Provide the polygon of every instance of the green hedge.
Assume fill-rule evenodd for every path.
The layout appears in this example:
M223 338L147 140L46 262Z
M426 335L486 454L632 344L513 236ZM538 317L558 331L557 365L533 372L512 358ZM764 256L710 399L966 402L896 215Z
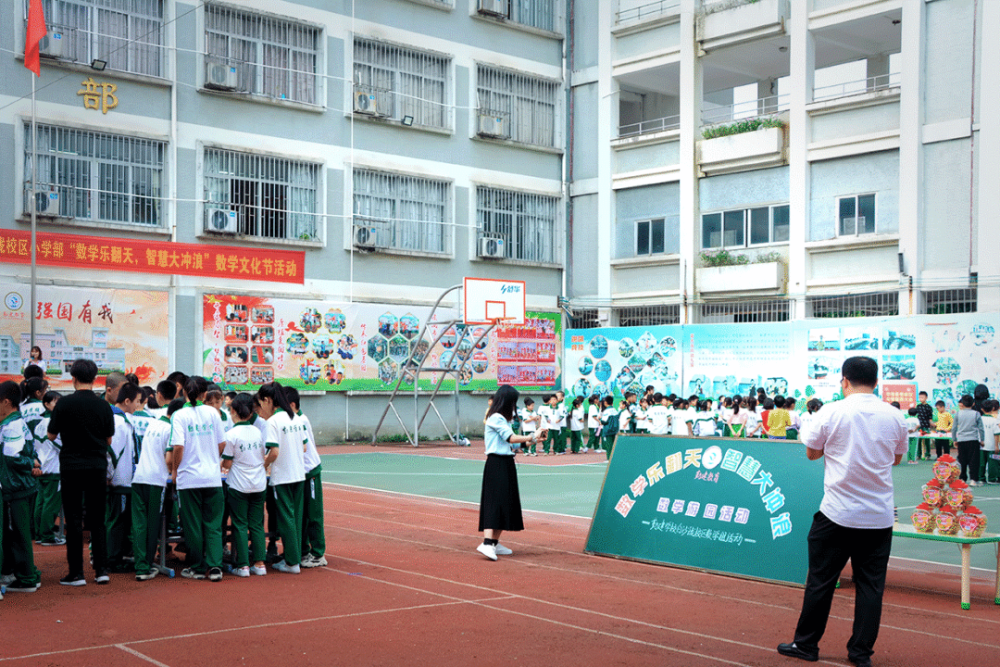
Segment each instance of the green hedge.
M708 139L745 133L767 128L784 127L785 123L780 119L772 117L762 117L738 121L730 124L712 126L703 130L702 134L704 139Z

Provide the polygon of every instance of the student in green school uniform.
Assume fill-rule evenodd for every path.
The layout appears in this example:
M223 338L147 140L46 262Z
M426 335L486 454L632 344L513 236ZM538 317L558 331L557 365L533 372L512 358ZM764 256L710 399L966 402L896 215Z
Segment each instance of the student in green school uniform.
M600 428L600 413L599 398L595 393L588 398L587 419L587 426L589 435L586 445L583 449L584 453L590 450L600 451L600 445L598 433Z
M40 463L36 460L33 445L33 437L19 411L22 395L21 389L16 382L7 381L0 384L0 437L2 441L2 454L0 458L0 486L2 490L2 539L0 548L3 580L9 592L34 593L40 585L40 573L34 564L31 534L32 526L32 511L37 491L36 477L41 475Z
M305 470L304 454L306 434L304 421L297 419L295 412L289 404L283 387L278 383L268 383L260 387L257 394L261 416L267 417L268 427L267 447L279 446L279 455L271 467L269 484L273 487L276 508L277 528L284 551L282 559L273 564L273 569L286 573L296 574L300 573L301 551L301 536Z
M524 398L524 407L520 412L522 435L533 435L537 429L541 419L540 415L535 409L535 403L533 399L529 398ZM536 441L532 438L530 446L526 449L526 456L537 456L536 447Z
M164 491L170 476L170 462L173 453L169 449L171 430L170 416L184 407L184 399L175 399L165 408L166 413L152 421L146 428L132 481L132 539L136 581L146 581L155 578L159 572L153 565L159 540L161 508Z
M56 523L61 507L59 451L62 445L60 436L54 441L48 440L47 433L52 411L61 396L58 392L48 391L43 398L45 409L34 430L36 455L41 465L41 474L37 479L39 489L34 509L34 520L33 531L38 545L45 546L59 546L65 544L65 539L57 535Z
M612 449L620 428L620 424L619 411L613 407L613 395L605 396L602 402L603 408L601 415L601 447L605 451L607 459L610 459Z
M262 576L267 574L264 560L266 552L264 530L264 499L267 482L267 469L279 456L279 447L271 447L266 449L259 430L250 423L254 408L253 398L248 394L240 394L231 400L229 409L234 426L227 431L222 465L229 473L227 500L233 525L233 545L234 565L233 574L240 577L248 577L252 574Z
M133 469L138 459L139 445L132 423L132 416L139 403L140 388L127 382L119 386L112 410L114 415L115 431L108 453L108 483L107 510L105 518L108 550L108 567L113 571L122 571L126 565L126 558L131 556L132 511L131 506Z
M37 457L38 442L35 431L45 411L43 398L48 389L48 382L42 377L31 377L24 380L20 386L24 400L19 407L19 411L31 436L31 442ZM35 517L35 507L32 507L32 535L37 544L39 539ZM35 506L41 496L41 488L36 496Z
M222 557L223 553L221 522L225 502L221 478L221 454L226 441L218 411L202 403L208 384L204 377L192 376L185 383L185 393L189 401L171 417L171 433L169 446L172 453L173 476L178 492L182 525L187 548L186 565L180 574L186 578L220 581L222 577Z
M565 393L561 390L557 390L555 395L557 402L557 415L561 417L560 426L559 438L555 444L557 445L556 454L565 454L567 442L571 439L571 431L569 421L569 415L570 411L565 402Z
M222 422L223 431L227 433L234 423L230 416L229 411L225 406L225 396L218 384L210 383L205 395L204 404L216 410ZM229 540L228 527L230 523L230 509L227 501L224 506L220 528L223 537L224 551L224 558L229 555L226 544ZM224 497L228 497L228 478L224 471L222 479L222 485Z
M316 442L310 420L301 410L299 392L294 388L286 386L285 391L289 403L296 415L305 425L305 440L304 463L305 478L302 537L302 557L301 566L308 568L326 566L325 551L324 516L321 460L317 451Z
M583 445L583 433L585 417L585 411L583 407L583 397L577 397L573 400L570 414L571 448L572 454L579 454Z

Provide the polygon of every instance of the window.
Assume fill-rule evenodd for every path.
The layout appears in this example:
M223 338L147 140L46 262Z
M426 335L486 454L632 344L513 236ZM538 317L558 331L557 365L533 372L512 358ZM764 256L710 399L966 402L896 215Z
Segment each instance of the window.
M42 0L49 35L42 45L42 52L51 54L65 60L89 64L95 59L106 61L108 69L157 77L162 77L163 44L162 37L163 18L162 0ZM61 56L54 51L61 48Z
M353 175L355 223L376 227L378 247L434 253L448 253L450 249L449 198L449 186L448 182L368 170L355 170Z
M667 325L680 323L680 304L667 305L639 306L620 308L616 309L618 316L618 325L622 327Z
M714 303L704 303L701 307L701 323L741 323L764 322L777 322L788 321L790 316L790 300L750 300Z
M838 198L838 236L852 236L875 233L875 194L853 196Z
M44 125L37 125L37 169L39 200L45 197L52 203L53 194L58 197L58 210L52 209L51 214L74 219L153 226L160 226L163 167L165 142ZM25 125L25 211L30 211L29 201L31 186L31 127Z
M207 5L205 12L206 36L206 72L213 72L212 67L220 64L236 71L236 80L231 82L207 80L205 84L261 95L272 99L289 100L314 105L318 104L318 73L320 29L274 17L213 5Z
M601 325L598 310L594 309L573 309L571 317L571 324L570 328L577 329L586 329L599 328Z
M220 149L206 149L204 162L205 204L207 210L218 208L237 211L237 233L249 236L268 239L320 240L318 196L319 165L278 158Z
M504 239L505 258L544 263L557 263L556 248L556 226L559 198L479 186L477 190L477 223L480 237Z
M873 293L815 297L809 297L808 304L813 318L837 318L894 316L899 315L898 292Z
M978 288L975 286L963 288L923 291L925 306L924 312L928 314L947 314L977 312L978 302Z
M557 83L508 71L479 65L478 73L479 134L503 138L522 143L546 147L555 147L556 94L559 87Z
M636 255L660 254L665 252L665 242L664 219L660 218L646 221L638 221L636 224Z
M771 243L783 243L789 241L789 205L769 206L703 214L702 249L710 249L728 247L746 247Z
M479 13L491 16L500 16L517 23L551 32L555 30L555 0L473 0L478 3Z
M413 117L413 125L442 128L451 128L450 111L447 105L447 92L449 60L444 57L370 40L356 39L354 43L354 93L364 93L375 97L375 115L400 120L407 116Z

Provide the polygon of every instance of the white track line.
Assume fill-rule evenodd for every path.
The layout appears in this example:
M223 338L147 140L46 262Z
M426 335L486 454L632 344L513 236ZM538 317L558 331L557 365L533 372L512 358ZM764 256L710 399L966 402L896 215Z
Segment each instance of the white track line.
M116 644L115 647L127 653L137 657L158 667L169 667L168 665L143 654L123 644Z

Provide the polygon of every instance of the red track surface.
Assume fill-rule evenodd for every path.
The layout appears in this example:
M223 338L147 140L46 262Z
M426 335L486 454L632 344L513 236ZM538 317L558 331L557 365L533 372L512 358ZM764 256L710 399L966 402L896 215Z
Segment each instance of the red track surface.
M503 540L516 554L491 563L475 553L477 508L467 505L326 485L328 567L305 571L297 576L275 573L243 580L228 576L220 583L164 578L140 584L129 574L112 575L111 586L61 587L57 582L66 567L62 548L37 548L36 556L43 573L43 588L32 595L9 594L0 604L0 666L223 666L436 665L608 666L801 665L775 653L774 646L791 638L801 599L800 589L584 555L587 520L527 512L525 533L507 534ZM992 581L974 580L972 611L959 610L957 581L953 576L891 570L875 666L922 667L995 665L1000 654L1000 610L992 604ZM847 665L845 647L853 613L853 589L848 582L836 595L820 664Z

